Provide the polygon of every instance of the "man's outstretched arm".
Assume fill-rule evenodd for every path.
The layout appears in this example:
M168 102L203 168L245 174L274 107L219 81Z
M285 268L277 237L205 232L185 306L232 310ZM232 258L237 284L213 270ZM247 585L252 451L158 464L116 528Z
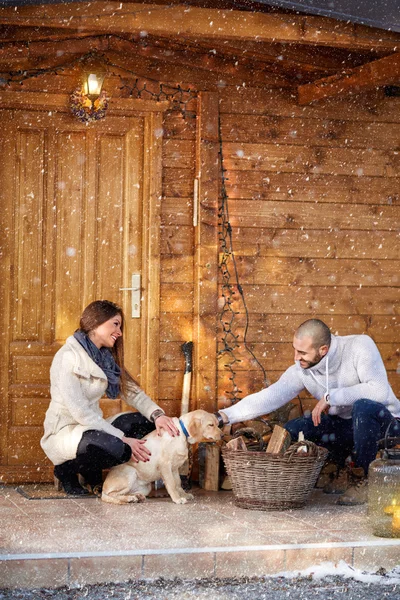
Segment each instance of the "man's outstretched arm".
M298 395L304 389L304 385L297 372L297 367L293 365L283 373L283 374L277 382L259 392L248 395L240 401L228 408L221 409L219 412L226 422L234 423L255 418L259 416L271 413L284 405Z

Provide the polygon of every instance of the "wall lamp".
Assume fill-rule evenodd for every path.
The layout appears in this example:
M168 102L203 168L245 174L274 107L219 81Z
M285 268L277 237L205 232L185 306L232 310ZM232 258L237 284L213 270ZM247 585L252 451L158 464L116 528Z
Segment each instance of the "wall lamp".
M95 69L91 67L90 71L86 71L85 73L82 87L75 90L70 97L70 108L73 115L79 120L86 123L103 119L106 115L109 99L106 93L102 88L106 74L105 70L100 67Z

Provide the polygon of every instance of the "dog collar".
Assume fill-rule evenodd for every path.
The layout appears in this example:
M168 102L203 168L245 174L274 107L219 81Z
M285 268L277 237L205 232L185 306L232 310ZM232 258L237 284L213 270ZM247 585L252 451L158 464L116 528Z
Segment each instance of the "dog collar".
M186 438L189 438L190 436L190 435L181 419L179 419L179 423Z

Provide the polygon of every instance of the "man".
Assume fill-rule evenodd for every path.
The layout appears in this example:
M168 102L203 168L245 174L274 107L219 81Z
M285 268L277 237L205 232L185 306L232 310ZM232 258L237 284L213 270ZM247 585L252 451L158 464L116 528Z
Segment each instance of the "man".
M299 431L303 432L305 438L329 449L333 459L343 468L347 456L354 452L354 463L344 493L338 500L339 504L352 505L363 504L367 499L367 477L369 464L375 459L379 440L384 437L388 426L393 423L391 431L400 436L400 403L391 389L380 353L372 339L366 335L334 336L327 325L318 319L310 319L301 324L295 333L293 342L295 363L286 370L277 382L257 393L249 395L236 404L216 413L221 425L248 420L274 411L294 398L305 388L318 402L310 415L291 420L285 426L293 440L297 442ZM342 469L339 475L339 484L346 470ZM328 493L337 493L337 489L326 489Z

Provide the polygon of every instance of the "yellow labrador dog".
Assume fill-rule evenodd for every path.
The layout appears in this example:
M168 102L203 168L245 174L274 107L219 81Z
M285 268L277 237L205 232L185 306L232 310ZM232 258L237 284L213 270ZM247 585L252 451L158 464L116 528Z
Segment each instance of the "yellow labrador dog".
M195 410L184 415L179 418L174 418L175 424L181 432L180 436L173 437L165 432L160 437L155 430L144 437L147 448L151 451L150 461L136 463L132 461L113 467L109 472L104 483L101 497L103 501L116 504L121 504L144 501L151 490L151 483L161 478L173 502L179 504L183 504L192 499L194 495L186 493L182 488L179 469L188 458L188 443L193 444L205 439L215 441L222 439L216 416L203 410Z

